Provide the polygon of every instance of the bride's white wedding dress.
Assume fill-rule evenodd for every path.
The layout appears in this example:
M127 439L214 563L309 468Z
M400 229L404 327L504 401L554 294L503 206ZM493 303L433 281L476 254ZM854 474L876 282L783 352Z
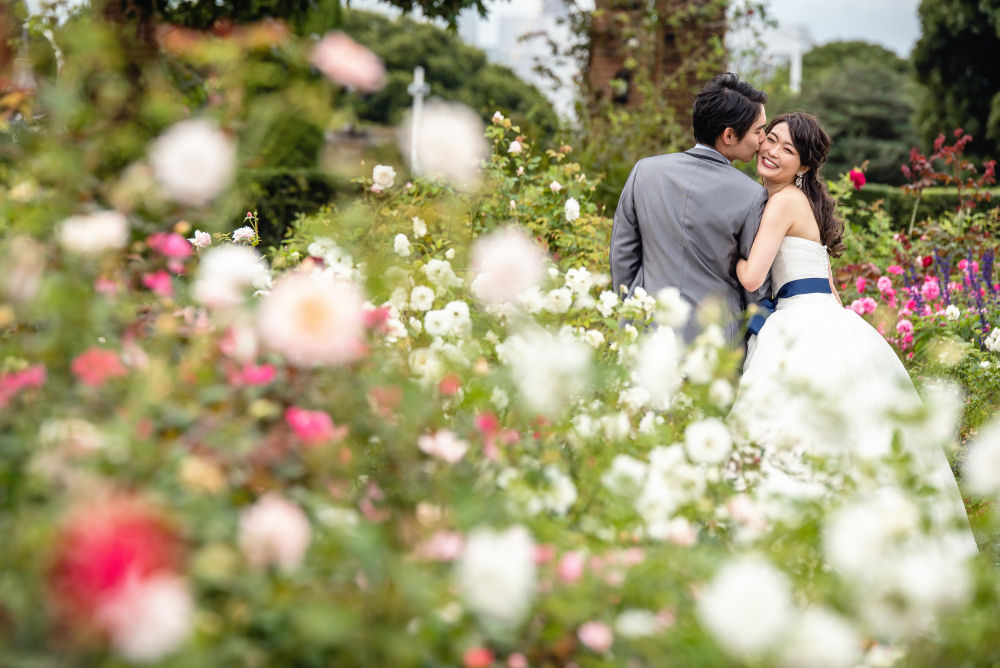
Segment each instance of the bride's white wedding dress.
M942 447L952 436L955 414L942 421L937 405L926 411L900 359L880 334L854 311L844 308L832 293L808 293L777 300L776 307L750 345L731 420L749 440L761 446L778 464L814 455L838 457L846 465L834 479L855 485L849 470L856 466L878 470L880 458L905 448L911 467L931 491L934 519L953 528L965 525L965 547L975 550L958 487ZM829 258L825 247L808 239L784 237L771 269L772 290L776 294L783 285L799 279L829 279ZM792 475L784 481L799 494L810 486Z

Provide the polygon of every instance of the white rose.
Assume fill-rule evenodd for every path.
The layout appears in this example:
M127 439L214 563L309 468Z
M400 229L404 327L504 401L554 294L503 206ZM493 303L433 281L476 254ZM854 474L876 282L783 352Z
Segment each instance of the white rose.
M502 123L505 120L503 114L499 111L495 111L491 119L493 123L498 124Z
M959 309L955 305L951 304L945 309L946 318L950 321L954 321L958 319L961 314Z
M431 309L435 298L435 294L432 288L420 285L414 287L410 294L409 301L411 308L417 311L427 311Z
M296 568L302 561L311 540L311 529L308 519L300 507L273 493L268 493L241 514L239 522L239 545L248 562L255 567L277 566L287 571Z
M425 221L415 215L412 219L413 230L415 237L424 237L427 233L427 227Z
M727 460L732 449L732 438L726 425L718 419L709 418L704 420L690 424L685 431L685 449L690 459L695 462L700 463L718 464Z
M426 332L432 336L444 336L451 333L455 319L452 313L442 308L437 310L430 310L425 314L424 323L424 328Z
M399 233L394 238L394 252L401 257L407 257L410 253L410 243L405 234Z
M150 162L155 178L170 198L179 203L197 206L208 204L231 182L235 168L236 148L233 141L213 124L205 120L193 119L174 124L150 145Z
M456 574L461 595L466 604L479 618L489 633L498 635L519 625L529 611L536 592L536 568L534 560L535 545L530 533L523 526L515 526L503 531L479 528L472 531L468 536L463 553L457 565Z
M508 153L514 155L520 154L522 152L523 148L520 142L516 140L510 142L508 149Z
M580 217L580 204L575 198L571 197L565 202L565 215L567 222L572 222Z
M122 248L127 244L129 237L128 223L124 215L117 211L102 211L84 216L73 216L64 220L59 226L58 237L60 245L67 250L82 255L95 255L108 251Z
M566 313L572 304L573 299L571 290L564 288L558 288L552 290L547 293L545 301L545 309L550 312L555 313Z
M233 231L232 236L232 240L237 243L246 242L251 242L257 236L252 227L248 226L244 226Z
M373 170L373 178L374 184L383 190L387 189L393 186L396 173L393 167L385 165L376 165Z
M197 248L204 248L209 246L212 242L210 234L196 229L193 237L188 239L193 246Z
M559 182L554 180L549 185L551 192L556 193L560 192L563 188Z

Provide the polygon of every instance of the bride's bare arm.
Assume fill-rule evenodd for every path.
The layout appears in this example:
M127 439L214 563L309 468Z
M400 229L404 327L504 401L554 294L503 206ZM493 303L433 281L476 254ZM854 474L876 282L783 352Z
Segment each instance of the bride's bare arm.
M835 284L832 272L832 266L828 265L829 275L829 279L831 290L834 296L837 300L840 305L843 306L843 303L840 297L837 289Z
M782 241L792 224L793 211L791 199L778 192L771 196L764 210L758 232L755 238L748 258L739 260L736 267L737 277L746 290L752 292L757 290L762 284L767 276Z

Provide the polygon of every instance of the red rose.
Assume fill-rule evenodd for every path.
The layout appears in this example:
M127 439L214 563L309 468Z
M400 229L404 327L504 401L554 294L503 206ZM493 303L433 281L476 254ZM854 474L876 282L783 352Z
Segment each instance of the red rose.
M866 181L865 174L861 170L857 169L852 169L849 173L849 177L855 188L859 190L865 185Z
M930 267L933 263L933 257L929 256L924 256L921 261L924 268Z

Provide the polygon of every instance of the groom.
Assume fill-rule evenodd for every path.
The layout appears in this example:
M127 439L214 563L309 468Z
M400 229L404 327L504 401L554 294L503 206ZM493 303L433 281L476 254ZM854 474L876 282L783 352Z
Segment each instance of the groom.
M764 138L766 94L729 72L716 77L697 94L693 109L693 128L697 145L686 151L642 159L635 165L625 185L614 216L610 250L612 284L620 297L642 287L651 295L668 286L676 287L695 313L698 306L711 296L724 301L723 329L734 344L742 333L742 312L759 297L768 296L769 280L754 294L744 291L735 274L737 259L747 257L759 226L768 193L760 184L730 165L732 160L751 161ZM681 332L688 343L693 340L700 330L693 314Z

